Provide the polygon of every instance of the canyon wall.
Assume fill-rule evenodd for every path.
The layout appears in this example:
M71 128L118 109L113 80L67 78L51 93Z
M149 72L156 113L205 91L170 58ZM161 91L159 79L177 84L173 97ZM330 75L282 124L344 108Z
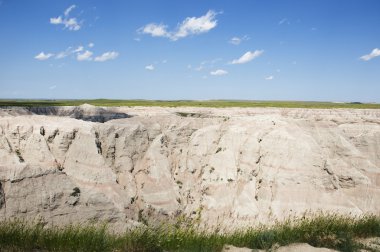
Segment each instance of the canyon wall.
M100 108L85 105L77 107L14 108L0 108L0 219L18 218L37 219L48 224L62 224L86 222L106 222L115 227L122 228L143 223L171 220L184 216L209 227L234 228L261 223L266 223L291 216L299 216L308 211L336 212L346 214L380 213L380 110L249 108L189 108L129 107Z

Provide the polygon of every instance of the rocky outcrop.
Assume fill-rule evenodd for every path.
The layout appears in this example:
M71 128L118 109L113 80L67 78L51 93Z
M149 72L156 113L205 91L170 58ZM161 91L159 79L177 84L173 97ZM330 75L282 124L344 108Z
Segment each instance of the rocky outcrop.
M53 116L68 117L86 121L97 122L103 123L110 120L131 117L127 114L122 112L118 112L118 108L106 108L98 107L87 104L84 104L80 106L65 106L67 107L59 106L40 107L16 108L9 108L12 114L27 114L46 115Z
M359 239L357 242L361 245L362 249L361 248L361 252L365 252L380 251L380 237L373 237L371 238Z
M380 121L380 110L350 110L278 109L255 108L249 109L165 108L121 107L108 110L131 116L127 118L111 120L101 123L79 120L63 116L39 115L32 114L29 108L0 109L0 218L38 218L52 224L62 224L81 221L105 221L119 227L185 216L208 226L217 226L228 229L271 221L318 210L351 214L373 213L380 214ZM106 108L89 108L87 113L96 114L99 109L108 113Z
M272 248L268 250L251 249L247 248L242 248L236 247L229 245L224 246L222 252L263 252L267 251L272 252L337 252L337 250L330 249L326 248L321 248L313 247L306 243L296 243L286 246L275 246Z

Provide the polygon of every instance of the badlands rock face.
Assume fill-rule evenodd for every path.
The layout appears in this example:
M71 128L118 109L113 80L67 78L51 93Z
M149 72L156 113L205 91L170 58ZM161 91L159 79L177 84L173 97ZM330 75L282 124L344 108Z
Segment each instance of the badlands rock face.
M159 220L172 220L179 216L185 216L197 220L210 227L218 225L226 229L261 223L269 223L274 220L303 214L307 211L337 212L347 214L380 213L380 111L339 109L331 110L263 108L234 108L222 109L200 108L171 108L139 107L97 108L86 105L80 107L8 108L0 109L0 219L15 218L37 219L56 225L89 221L105 221L116 227L124 228L139 222L150 223Z

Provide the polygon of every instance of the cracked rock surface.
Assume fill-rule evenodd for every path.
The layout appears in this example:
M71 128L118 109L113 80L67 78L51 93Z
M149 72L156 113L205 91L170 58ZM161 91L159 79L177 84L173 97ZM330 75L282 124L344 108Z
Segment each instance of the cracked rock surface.
M104 221L121 228L141 222L174 219L181 215L198 220L209 227L218 226L228 229L280 220L289 216L301 215L308 211L338 212L344 214L380 213L380 110L247 108L190 108L130 107L99 108L88 105L79 108L63 107L61 111L81 111L95 119L100 113L109 119L84 121L82 116L72 118L63 113L54 112L59 108L39 108L37 112L24 108L0 108L0 219L13 217L44 220L48 224L64 224L88 221ZM128 115L123 118L111 114Z

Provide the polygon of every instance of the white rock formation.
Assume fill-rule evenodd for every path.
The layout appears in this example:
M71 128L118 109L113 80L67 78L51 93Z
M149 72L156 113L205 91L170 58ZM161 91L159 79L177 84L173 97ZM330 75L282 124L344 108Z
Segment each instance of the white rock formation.
M304 243L297 243L286 246L278 247L274 246L274 247L268 250L271 252L337 252L337 250L330 249L326 248L319 248L313 247L308 244ZM225 245L222 251L223 252L264 252L267 250L263 250L244 248L240 248L229 245Z
M32 219L39 218L51 224L63 224L86 221L106 221L116 226L123 227L138 222L150 222L169 219L182 215L195 219L208 226L219 226L227 229L261 223L318 210L351 214L373 213L380 214L380 110L355 110L345 109L323 110L314 109L236 108L221 109L199 108L167 108L141 107L95 108L87 105L79 107L56 107L33 109L14 108L0 109L0 219L16 217ZM90 121L78 120L70 117L86 119L90 117Z

